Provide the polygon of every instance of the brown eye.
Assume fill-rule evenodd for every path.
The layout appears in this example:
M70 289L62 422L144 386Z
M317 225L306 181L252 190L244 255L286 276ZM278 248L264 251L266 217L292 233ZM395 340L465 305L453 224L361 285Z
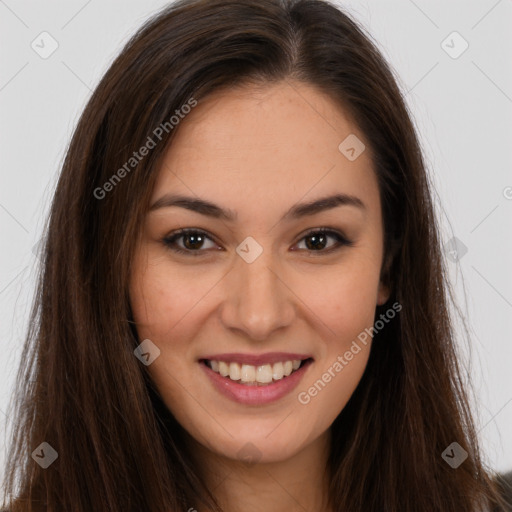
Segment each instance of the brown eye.
M180 236L183 239L185 248L189 250L200 249L204 242L205 238L203 234L199 233L188 233Z
M189 254L195 256L199 256L203 251L200 249L205 249L204 245L206 240L212 241L211 237L206 232L199 230L183 229L163 239L163 243L172 250L179 253ZM183 245L179 246L176 242L182 238ZM212 247L217 247L214 243Z
M213 241L213 237L208 233L202 230L194 229L182 229L164 238L162 241L168 248L177 253L194 256L201 256L209 249L220 248ZM299 242L306 241L304 250L313 253L327 254L344 246L352 246L353 242L349 240L340 233L331 229L321 228L316 228L305 235ZM213 244L209 247L205 247L205 243L209 240ZM329 239L334 239L336 243L329 245ZM179 240L183 241L181 245L176 242Z
M322 232L316 233L305 237L307 250L311 250L324 249L328 242L327 243L329 236Z
M339 233L335 231L321 228L307 233L300 241L305 240L305 251L327 253L337 249L343 246L352 246L353 242L349 240ZM327 248L329 238L334 239L336 243Z

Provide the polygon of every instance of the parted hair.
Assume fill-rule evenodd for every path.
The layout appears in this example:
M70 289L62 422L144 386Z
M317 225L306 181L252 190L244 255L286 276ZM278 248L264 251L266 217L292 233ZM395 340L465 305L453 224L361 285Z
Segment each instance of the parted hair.
M6 470L4 505L12 511L141 512L185 511L193 507L221 511L188 452L183 430L167 408L144 367L133 354L138 341L128 294L132 260L160 163L178 128L160 131L161 138L145 157L102 198L97 193L164 122L192 98L199 103L211 93L244 84L263 85L292 80L316 86L353 118L368 142L381 196L385 232L382 277L393 288L389 303L399 302L403 309L374 338L367 367L349 402L332 424L332 445L328 463L330 504L338 512L428 511L467 512L502 506L492 474L483 461L470 408L468 376L459 359L449 303L454 300L447 277L431 184L418 138L396 75L366 31L338 6L323 0L181 0L165 7L142 25L109 67L92 94L74 130L60 173L45 226L37 286L9 415L14 420ZM57 451L59 457L45 470L30 455L44 441ZM446 463L441 453L455 441L469 454L457 469ZM377 319L388 304L376 308Z

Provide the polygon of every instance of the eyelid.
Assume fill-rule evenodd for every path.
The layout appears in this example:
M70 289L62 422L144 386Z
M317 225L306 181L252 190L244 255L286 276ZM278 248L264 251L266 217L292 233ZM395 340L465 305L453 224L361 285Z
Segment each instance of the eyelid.
M216 238L212 234L205 230L201 228L181 228L167 235L161 240L167 247L175 252L195 256L208 251L199 249L200 250L195 251L183 249L179 247L171 247L172 242L173 243L182 236L192 233L202 235L218 245Z
M313 233L321 232L329 234L333 234L337 235L342 238L347 242L351 242L344 234L340 229L335 228L327 226L320 226L318 227L310 228L304 232L299 235L298 241L310 234Z
M300 242L309 235L315 233L322 233L336 239L337 244L327 249L315 251L313 250L300 250L311 254L318 253L319 256L329 254L338 250L346 246L350 247L354 245L354 241L350 239L342 232L338 229L325 226L311 228L300 234L297 240L293 245L295 245ZM211 252L211 250L202 250L204 249L192 250L183 249L180 247L172 246L179 237L192 233L202 235L218 245L216 237L207 231L201 228L181 228L165 236L161 241L164 245L174 252L194 256L200 256L204 253Z
M296 245L309 235L315 233L322 233L337 239L337 244L327 249L318 251L308 250L304 250L310 255L314 255L318 252L318 256L330 254L346 246L351 247L355 245L354 239L349 239L341 230L326 226L321 226L317 227L311 228L300 234L294 245Z

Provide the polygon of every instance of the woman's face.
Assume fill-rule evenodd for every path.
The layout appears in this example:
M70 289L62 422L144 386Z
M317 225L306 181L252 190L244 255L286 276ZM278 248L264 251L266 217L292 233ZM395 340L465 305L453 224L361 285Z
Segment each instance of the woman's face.
M245 87L216 94L199 103L182 122L160 169L150 204L158 203L146 217L142 244L136 252L130 286L131 305L140 341L148 339L161 352L147 367L171 413L196 441L213 453L236 460L249 456L262 462L284 460L302 450L325 434L356 388L368 360L371 338L360 335L373 325L376 305L386 302L389 292L379 281L383 254L383 227L379 191L368 149L360 145L365 137L332 100L308 84L282 82L261 90ZM214 204L195 208L169 204L177 195ZM335 195L353 198L346 201L326 201L308 209L305 205ZM187 228L195 232L171 238L177 230ZM306 360L297 371L293 360ZM339 242L336 234L352 243ZM231 217L221 217L221 208ZM153 347L151 359L159 352Z

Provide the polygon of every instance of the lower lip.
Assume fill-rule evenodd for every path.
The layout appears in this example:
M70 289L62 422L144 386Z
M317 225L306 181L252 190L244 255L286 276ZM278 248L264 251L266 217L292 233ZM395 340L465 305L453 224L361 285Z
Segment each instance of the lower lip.
M313 361L308 359L302 366L287 377L273 383L262 386L254 385L252 386L241 384L221 375L210 368L203 362L199 363L215 387L220 393L236 402L249 405L264 405L278 400L291 392L299 383Z

